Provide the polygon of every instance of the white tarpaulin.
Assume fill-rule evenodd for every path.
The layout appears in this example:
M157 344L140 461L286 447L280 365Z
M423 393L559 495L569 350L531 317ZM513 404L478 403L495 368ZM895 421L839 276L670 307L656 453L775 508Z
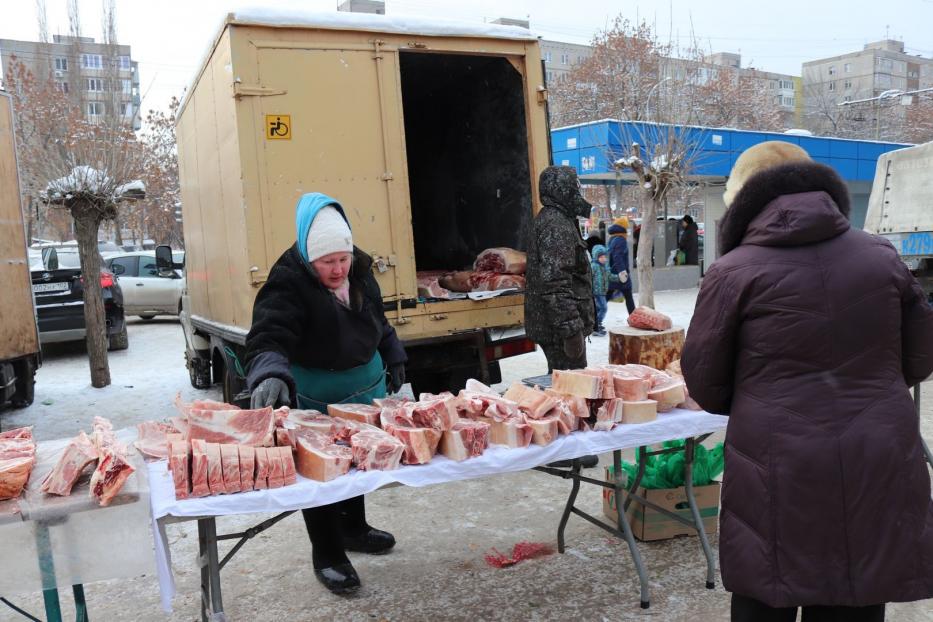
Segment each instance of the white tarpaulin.
M439 455L424 465L403 466L393 471L352 471L325 484L300 477L295 485L274 489L182 500L175 500L173 483L165 460L148 464L153 518L157 520L167 516L182 517L217 516L254 513L277 513L328 504L372 492L380 488L397 484L418 487L525 470L555 461L660 443L664 441L693 437L725 429L728 418L703 412L676 410L659 416L657 420L650 423L618 426L610 432L576 432L568 436L561 436L549 445L515 449L493 445L480 457L456 462ZM170 612L174 588L170 558L163 529L153 529L163 607Z

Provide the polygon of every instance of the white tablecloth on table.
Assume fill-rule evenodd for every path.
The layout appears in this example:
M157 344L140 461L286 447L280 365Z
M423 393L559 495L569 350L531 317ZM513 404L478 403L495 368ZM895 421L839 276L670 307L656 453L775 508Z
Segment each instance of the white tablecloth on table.
M148 464L156 558L163 608L169 613L175 591L170 556L161 519L166 516L181 517L219 516L256 513L277 513L328 504L372 492L387 485L398 484L417 487L525 470L555 461L692 437L725 429L728 418L703 412L676 410L659 416L657 420L643 424L621 425L609 432L576 432L568 436L560 436L549 445L515 449L493 445L480 457L457 463L438 454L426 465L403 466L393 471L353 471L324 484L298 476L297 484L281 488L182 500L175 500L173 483L165 460Z

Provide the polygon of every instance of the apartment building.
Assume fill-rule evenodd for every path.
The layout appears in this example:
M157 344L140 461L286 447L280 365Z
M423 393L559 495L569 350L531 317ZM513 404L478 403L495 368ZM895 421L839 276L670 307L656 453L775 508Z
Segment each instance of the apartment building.
M99 43L92 38L54 35L52 42L27 41L0 39L0 68L5 79L14 60L25 65L38 80L51 82L59 91L72 97L90 121L99 120L110 114L116 114L132 123L135 130L141 128L139 75L137 62L132 59L130 46Z

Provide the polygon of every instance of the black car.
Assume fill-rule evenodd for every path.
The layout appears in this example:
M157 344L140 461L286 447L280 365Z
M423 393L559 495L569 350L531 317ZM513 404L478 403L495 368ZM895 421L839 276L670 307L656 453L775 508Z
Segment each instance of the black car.
M31 277L39 328L39 339L42 344L82 340L86 337L83 295L83 281L77 247L51 247L42 249L41 257L31 258ZM109 350L122 350L128 347L127 327L124 314L123 295L116 277L102 265L99 274L94 276L100 279L106 319Z

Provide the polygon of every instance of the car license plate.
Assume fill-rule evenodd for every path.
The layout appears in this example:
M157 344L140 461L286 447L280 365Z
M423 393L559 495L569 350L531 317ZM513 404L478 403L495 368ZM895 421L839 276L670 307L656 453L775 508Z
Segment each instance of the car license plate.
M32 285L33 291L35 293L61 292L70 290L70 283L66 282L61 282L59 283L40 283Z

